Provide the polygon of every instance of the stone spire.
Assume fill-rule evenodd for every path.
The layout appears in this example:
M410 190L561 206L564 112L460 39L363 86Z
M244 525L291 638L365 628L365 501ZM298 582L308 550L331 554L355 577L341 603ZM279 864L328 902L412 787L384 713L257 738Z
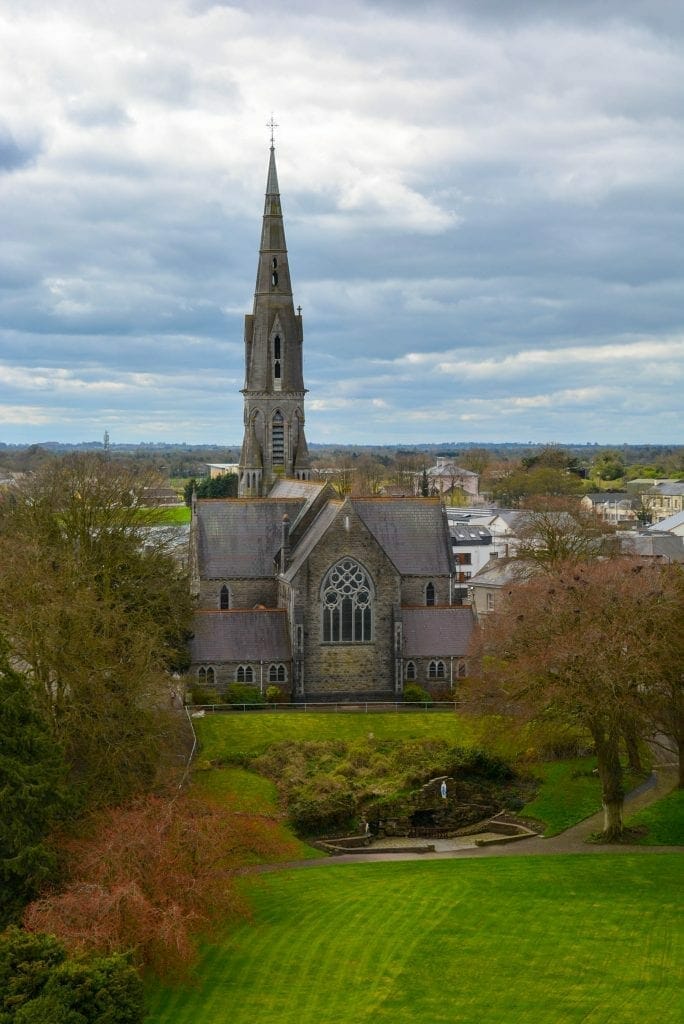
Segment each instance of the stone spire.
M253 311L245 317L245 385L243 389L245 432L240 462L239 496L263 496L277 479L281 477L309 478L310 470L304 430L304 389L302 363L302 317L294 308L277 173L273 139L270 152Z

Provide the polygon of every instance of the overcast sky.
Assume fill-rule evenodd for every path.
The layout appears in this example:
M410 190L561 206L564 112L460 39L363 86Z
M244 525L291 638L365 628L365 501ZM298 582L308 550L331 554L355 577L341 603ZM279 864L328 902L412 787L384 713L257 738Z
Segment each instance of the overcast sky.
M276 149L295 302L303 306L308 438L313 442L406 443L429 441L680 442L684 345L684 5L678 0L462 0L428 3L388 0L211 3L207 0L2 0L0 21L0 441L99 440L108 429L113 443L159 440L235 444L242 438L243 317L252 307L272 111L277 122Z

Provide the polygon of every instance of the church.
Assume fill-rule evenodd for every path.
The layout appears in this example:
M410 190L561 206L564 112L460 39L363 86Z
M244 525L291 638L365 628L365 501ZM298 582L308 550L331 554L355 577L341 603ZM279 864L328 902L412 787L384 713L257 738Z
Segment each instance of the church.
M191 680L220 696L231 682L251 684L260 692L277 685L284 700L400 700L406 683L415 683L435 694L454 693L467 670L466 651L473 624L472 610L457 603L456 572L445 510L438 498L339 498L329 485L313 480L305 433L302 316L293 299L273 140L271 144L253 310L245 318L244 435L239 466L239 498L193 500L190 536L190 569L196 608L191 645Z

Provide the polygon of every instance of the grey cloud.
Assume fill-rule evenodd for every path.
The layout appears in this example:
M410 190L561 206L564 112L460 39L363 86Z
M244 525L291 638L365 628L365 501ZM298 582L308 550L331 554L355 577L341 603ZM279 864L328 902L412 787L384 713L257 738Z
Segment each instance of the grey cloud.
M98 97L81 97L74 99L70 99L67 104L67 116L69 120L84 127L107 128L115 128L131 124L132 120L125 109L114 100L104 100Z
M19 141L8 128L0 124L0 172L13 172L27 167L37 159L42 147L40 140L36 139Z

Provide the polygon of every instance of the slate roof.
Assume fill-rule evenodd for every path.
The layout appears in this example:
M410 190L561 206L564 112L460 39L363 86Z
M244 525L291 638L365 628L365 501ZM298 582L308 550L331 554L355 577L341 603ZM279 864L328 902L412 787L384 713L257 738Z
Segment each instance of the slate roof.
M262 609L224 611L200 611L195 614L193 622L194 635L190 643L191 660L194 664L201 663L243 661L285 661L291 658L286 610Z
M399 572L405 575L447 575L451 570L449 536L440 499L410 498L351 498L350 504L386 553Z
M281 546L283 517L286 513L292 521L304 505L304 499L287 498L281 499L258 498L254 499L210 499L197 501L197 541L199 572L203 578L265 578L274 576L274 558Z
M429 468L426 472L428 477L461 477L465 478L470 477L477 477L478 474L459 466L453 462L446 462Z
M587 493L584 497L594 505L619 505L622 507L633 507L635 503L635 497L623 491L603 491L601 492L595 492Z
M301 499L302 503L296 519L291 516L291 530L294 531L299 522L304 518L321 494L329 485L325 482L301 481L289 479L283 479L276 482L269 494L269 499Z
M657 484L649 494L648 496L653 495L680 496L684 494L684 481L675 481L673 480Z
M529 564L523 561L513 561L505 559L492 559L476 573L472 577L469 582L469 586L484 586L491 587L504 586L513 582L518 582L526 579L530 574L531 568Z
M468 607L418 607L402 609L403 631L403 657L465 657L474 624L472 610Z
M661 533L653 533L618 535L623 553L637 556L659 558L667 562L684 562L684 537L665 532Z
M492 535L490 531L484 527L450 521L449 528L450 529L451 541L454 546L480 544L484 545L492 543Z
M680 511L648 527L648 530L652 532L666 532L675 530L676 528L684 526L684 511Z
M343 504L341 500L332 500L327 502L310 527L304 534L302 539L295 550L290 563L284 575L285 579L291 582L303 564L334 520Z

